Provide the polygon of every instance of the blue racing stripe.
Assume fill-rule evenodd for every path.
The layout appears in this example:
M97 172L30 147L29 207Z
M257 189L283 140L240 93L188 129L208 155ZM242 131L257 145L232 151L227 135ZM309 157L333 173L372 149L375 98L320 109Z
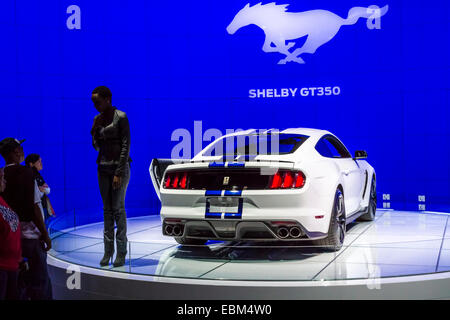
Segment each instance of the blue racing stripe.
M245 163L241 162L237 162L233 163L228 163L228 167L245 167Z
M205 195L206 196L220 196L222 192L221 190L206 190Z
M217 162L213 162L209 163L208 167L225 167L225 163L223 162L215 163Z
M242 218L242 214L240 213L225 213L224 218L227 219L240 219Z
M224 194L224 196L241 196L242 192L242 190L233 191L229 190L226 190Z

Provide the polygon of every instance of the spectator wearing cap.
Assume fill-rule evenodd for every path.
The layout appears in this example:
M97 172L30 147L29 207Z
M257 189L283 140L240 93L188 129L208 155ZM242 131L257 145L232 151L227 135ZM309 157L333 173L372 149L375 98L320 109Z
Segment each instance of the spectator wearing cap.
M25 292L21 294L25 299L40 300L52 299L52 289L47 266L47 252L51 247L51 240L46 229L39 205L40 201L38 188L31 168L20 165L24 160L23 142L13 138L7 138L0 141L0 153L5 160L4 174L7 184L2 196L12 209L19 217L20 222L22 254L28 260L29 270L23 279L19 278L19 283L24 283L24 288L19 288Z
M93 146L98 152L97 165L98 163L98 175L99 187L103 203L104 223L104 255L100 262L101 267L109 264L114 252L114 226L117 225L116 239L117 255L113 265L117 267L124 265L127 252L127 230L125 206L125 198L130 176L130 159L129 155L130 147L130 135L129 122L126 113L113 107L111 102L112 96L111 92L106 86L100 86L93 90L91 98L96 109L100 113L95 117L91 131Z
M18 277L19 263L22 259L21 254L21 235L19 225L19 218L16 213L12 210L0 195L0 276L0 300L14 300L18 299ZM5 190L6 185L6 181L4 178L3 168L0 168L0 194Z
M42 157L38 154L29 154L25 159L25 164L33 170L34 177L38 186L40 195L41 202L41 206L40 206L44 219L46 223L50 216L54 216L54 211L52 206L49 200L48 196L50 193L50 188L42 176L40 172L43 168Z

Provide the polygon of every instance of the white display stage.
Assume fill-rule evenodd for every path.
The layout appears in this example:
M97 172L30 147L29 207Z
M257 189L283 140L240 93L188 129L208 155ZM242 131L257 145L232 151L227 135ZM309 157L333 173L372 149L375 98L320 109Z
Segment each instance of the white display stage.
M245 298L249 299L344 298L450 298L450 227L447 227L450 214L439 213L395 211L387 211L378 209L375 222L356 222L348 225L344 247L336 252L328 252L312 246L310 242L283 244L269 242L208 242L206 246L181 246L172 239L162 235L160 217L155 215L128 219L129 252L125 266L117 268L98 266L103 254L103 223L98 223L64 230L55 236L48 261L54 269L57 286L56 292L63 298L159 298L153 287L158 286L161 297L177 299L214 299ZM85 283L79 290L66 290L64 281L71 274L60 271L58 276L56 270L64 271L70 266L77 266ZM112 283L128 281L133 290L117 290L117 286L108 287L107 282ZM202 289L193 292L191 286ZM184 298L183 290L190 294ZM353 288L346 291L341 288Z

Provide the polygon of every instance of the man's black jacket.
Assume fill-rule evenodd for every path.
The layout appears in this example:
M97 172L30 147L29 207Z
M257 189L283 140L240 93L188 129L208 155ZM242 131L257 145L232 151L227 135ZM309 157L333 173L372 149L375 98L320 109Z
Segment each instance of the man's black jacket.
M96 150L99 151L97 162L99 166L99 170L109 171L116 176L123 176L126 166L131 160L129 156L130 148L130 135L129 122L126 113L115 108L111 123L106 123L104 117L106 116L102 113L98 115L94 118L94 124L91 132L93 145Z

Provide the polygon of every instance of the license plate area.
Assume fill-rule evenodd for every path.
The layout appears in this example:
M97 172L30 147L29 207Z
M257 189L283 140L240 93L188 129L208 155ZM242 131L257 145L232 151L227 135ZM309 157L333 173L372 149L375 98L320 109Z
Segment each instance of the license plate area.
M209 206L210 212L233 213L238 213L239 207L239 198L233 197L212 197L206 199L207 203L207 206L209 203Z
M241 219L242 217L243 198L235 197L210 197L206 198L206 207L205 216L206 218L221 219Z

